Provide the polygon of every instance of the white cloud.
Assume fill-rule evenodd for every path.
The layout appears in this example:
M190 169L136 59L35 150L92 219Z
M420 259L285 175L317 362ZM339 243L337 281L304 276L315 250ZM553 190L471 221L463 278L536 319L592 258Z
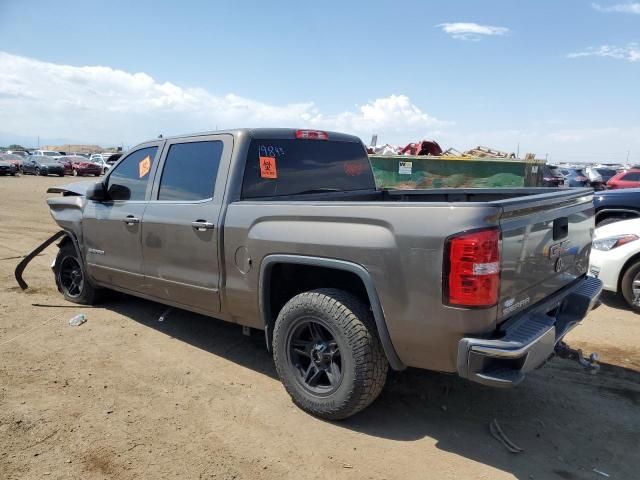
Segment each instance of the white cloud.
M575 58L595 56L600 57L606 57L634 62L640 61L640 46L637 42L632 42L623 47L604 45L597 47L590 47L581 52L570 53L566 56L569 58Z
M505 35L509 32L509 28L485 25L481 25L476 23L458 22L454 23L443 23L436 26L455 39L462 40L479 41L484 36L500 36Z
M357 134L366 139L373 133L401 137L402 141L422 136L431 129L452 124L434 118L412 103L406 95L395 95L370 101L354 109L333 114L321 112L312 101L277 105L243 97L232 93L220 96L214 95L202 88L182 87L169 82L161 82L144 73L131 73L102 66L74 66L50 63L0 52L0 129L19 134L66 138L75 140L133 144L162 133L166 135L224 128L270 126L311 127L336 130Z
M629 13L632 14L640 14L640 3L630 3L615 4L611 5L603 5L596 3L592 3L592 7L596 10L603 12Z

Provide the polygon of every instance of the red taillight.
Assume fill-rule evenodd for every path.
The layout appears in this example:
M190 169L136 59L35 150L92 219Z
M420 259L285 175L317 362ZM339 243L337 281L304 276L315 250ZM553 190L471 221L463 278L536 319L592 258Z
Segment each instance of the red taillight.
M328 133L323 131L311 130L296 130L296 139L307 139L328 140L329 138Z
M462 234L449 238L447 243L448 259L448 268L445 272L445 302L451 305L466 307L487 307L494 306L498 300L500 277L500 250L499 246L500 236L499 230L494 228Z

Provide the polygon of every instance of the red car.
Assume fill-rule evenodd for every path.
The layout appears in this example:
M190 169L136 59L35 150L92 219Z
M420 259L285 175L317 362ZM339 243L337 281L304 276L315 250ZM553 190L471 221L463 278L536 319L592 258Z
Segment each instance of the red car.
M63 165L64 167L64 174L67 175L72 175L73 171L72 162L75 157L71 156L62 156L58 158L55 161Z
M5 161L10 163L14 165L17 171L21 171L23 158L22 156L14 154L10 154L0 153L0 161Z
M607 183L608 188L612 189L635 188L640 187L640 169L630 169L618 173L610 179Z
M69 173L75 176L94 175L99 177L102 173L102 169L101 165L91 162L85 157L77 155L71 155L67 156L59 157L58 161L65 165L65 174Z

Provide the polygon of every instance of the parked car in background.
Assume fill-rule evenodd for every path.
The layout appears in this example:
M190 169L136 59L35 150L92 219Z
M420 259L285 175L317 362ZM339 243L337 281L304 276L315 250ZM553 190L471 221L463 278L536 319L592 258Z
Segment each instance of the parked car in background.
M112 166L122 157L123 153L119 152L120 153L115 153L109 154L106 158L107 165L108 164Z
M597 191L606 189L606 183L601 175L598 171L591 167L586 167L583 171L586 175L592 188Z
M601 167L595 166L597 167L590 167L585 170L591 180L591 175L599 175L603 183L605 188L607 183L611 178L617 174L619 170L615 168L609 167Z
M100 176L103 172L102 166L82 156L64 156L66 157L60 157L67 160L71 163L72 175L77 176L82 176L89 175Z
M560 170L564 177L565 181L565 185L572 187L590 187L591 185L589 180L582 168L572 167L561 167Z
M22 165L24 159L25 158L21 156L16 154L4 153L0 153L0 161L9 162L14 165L15 165L17 171L21 171Z
M542 167L543 173L543 182L541 186L546 187L564 187L565 183L564 177L557 166L546 165Z
M64 169L64 174L67 175L72 175L73 173L72 162L69 157L70 156L63 156L56 158L55 161L63 165Z
M103 175L104 174L106 174L111 167L111 165L106 162L106 158L102 156L104 155L98 154L94 154L90 156L89 161L90 161L97 164L101 166Z
M35 150L32 154L32 155L37 156L44 156L48 157L55 158L59 157L63 155L63 153L57 151L45 150Z
M21 150L9 150L5 153L9 154L18 155L22 157L26 157L30 155L29 154L27 151Z
M596 226L598 227L615 222L635 218L640 218L640 188L629 188L627 189L621 189L607 190L599 192L594 196L594 203L596 215Z
M4 176L7 175L15 176L18 172L19 171L16 165L8 160L5 160L2 155L1 157L0 155L0 175Z
M590 275L600 279L603 283L603 289L620 294L633 310L640 312L640 218L621 221L600 227L595 230L590 259L590 265L589 269Z
M33 155L24 159L22 166L22 170L24 174L43 175L43 176L52 175L64 176L64 166L56 161L56 159L49 156Z
M612 177L610 179L607 183L608 188L613 189L635 188L640 187L640 169L630 169L618 173Z

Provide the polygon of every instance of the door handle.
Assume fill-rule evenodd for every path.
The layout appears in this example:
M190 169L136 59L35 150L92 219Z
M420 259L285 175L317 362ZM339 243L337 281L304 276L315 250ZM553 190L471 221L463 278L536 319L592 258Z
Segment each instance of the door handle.
M214 225L213 223L202 220L196 220L191 223L192 226L195 230L200 231L205 231L214 229Z
M126 225L131 225L138 224L140 223L140 219L131 215L129 215L123 219L124 223L128 224Z

